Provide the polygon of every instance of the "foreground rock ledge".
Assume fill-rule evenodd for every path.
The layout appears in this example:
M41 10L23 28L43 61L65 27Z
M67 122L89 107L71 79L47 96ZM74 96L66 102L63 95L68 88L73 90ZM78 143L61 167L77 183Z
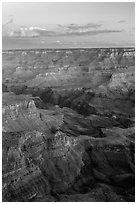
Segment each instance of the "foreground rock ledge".
M122 201L134 201L134 127L123 129L119 127L109 128L108 123L104 123L98 132L95 126L96 117L86 118L67 108L58 108L46 110L37 109L33 100L26 100L22 102L16 102L6 105L3 110L3 201L70 201L88 201L92 202L99 201L109 202ZM86 134L89 129L89 135ZM112 121L112 127L114 122Z

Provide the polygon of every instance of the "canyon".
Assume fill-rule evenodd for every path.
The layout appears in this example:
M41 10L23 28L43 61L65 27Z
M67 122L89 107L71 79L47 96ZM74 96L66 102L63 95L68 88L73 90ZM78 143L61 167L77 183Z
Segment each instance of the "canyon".
M2 108L2 147L3 157L2 166L3 170L2 193L4 202L102 202L135 202L135 163L134 159L135 155L135 48L80 48L78 49L44 49L12 50L3 50L2 57L2 89L3 93Z

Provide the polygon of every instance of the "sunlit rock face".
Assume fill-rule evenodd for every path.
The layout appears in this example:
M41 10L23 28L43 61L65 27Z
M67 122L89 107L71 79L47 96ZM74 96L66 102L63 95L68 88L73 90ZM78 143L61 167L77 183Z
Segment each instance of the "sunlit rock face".
M51 122L57 128L62 122L62 115L60 114L52 116L50 112L49 112L45 110L45 115L40 111L36 108L34 101L30 99L19 103L11 104L7 106L3 106L3 131L6 132L16 132L28 130L36 130L43 131L50 128Z
M5 106L3 110L3 124L4 128L3 135L3 194L6 201L15 200L24 201L31 200L31 197L35 197L41 196L44 194L49 194L50 191L55 192L63 192L70 187L75 178L80 174L81 169L84 164L82 160L82 155L84 151L84 146L78 143L78 139L68 136L59 129L62 124L63 120L63 115L61 112L44 110L43 112L37 109L33 100L28 100L17 103ZM40 184L42 185L40 189L38 189ZM30 191L31 185L34 185Z

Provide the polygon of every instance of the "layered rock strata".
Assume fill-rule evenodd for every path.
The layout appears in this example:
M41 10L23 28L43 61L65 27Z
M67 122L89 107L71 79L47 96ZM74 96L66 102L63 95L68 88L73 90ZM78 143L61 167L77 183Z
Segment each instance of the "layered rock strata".
M29 201L45 199L53 199L46 196L52 195L56 201L64 201L64 197L62 193L68 193L67 199L71 201L80 200L80 194L76 200L76 196L70 196L74 194L82 193L86 201L101 201L98 197L99 193L103 201L124 200L134 200L134 192L129 193L134 185L134 128L123 129L118 127L112 128L113 125L119 125L112 120L105 123L106 119L102 120L100 124L97 121L98 116L91 116L86 119L82 116L71 110L66 108L61 109L43 110L37 109L33 100L31 99L19 103L15 102L14 105L7 105L3 112L3 124L4 128L3 137L3 201ZM110 194L115 194L116 199L109 197L105 197L106 191L102 188L109 188ZM95 187L97 183L105 183L108 187ZM94 195L93 191L96 191L96 198ZM128 192L128 196L126 198L126 192ZM39 119L39 123L35 122ZM22 123L22 127L18 125ZM26 126L26 120L28 121ZM100 192L100 188L103 190ZM5 122L7 119L8 123ZM99 125L100 132L98 128Z
M134 75L135 69L135 48L113 48L105 49L101 48L99 49L80 49L58 50L23 50L7 51L3 52L3 133L3 137L2 141L3 147L3 163L2 167L3 173L3 201L14 202L41 202L69 202L81 201L98 202L135 202L135 196L135 122L134 112L135 104L135 79Z

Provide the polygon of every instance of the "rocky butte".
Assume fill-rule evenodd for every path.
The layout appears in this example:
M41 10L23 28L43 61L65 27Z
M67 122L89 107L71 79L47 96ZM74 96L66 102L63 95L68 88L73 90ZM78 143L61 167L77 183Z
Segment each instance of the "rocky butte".
M135 202L135 163L134 159L135 147L135 48L95 48L93 49L63 49L11 50L3 51L2 75L3 79L2 89L3 89L3 108L2 115L3 123L2 152L3 150L2 196L4 202L109 202Z

